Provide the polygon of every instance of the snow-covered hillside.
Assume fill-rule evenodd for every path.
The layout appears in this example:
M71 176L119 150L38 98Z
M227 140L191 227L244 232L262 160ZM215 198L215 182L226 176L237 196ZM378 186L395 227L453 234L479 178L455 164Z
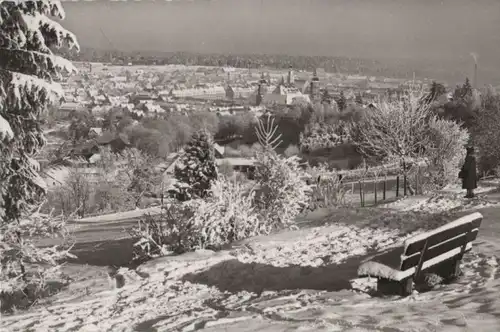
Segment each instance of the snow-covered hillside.
M369 291L374 285L374 280L357 278L356 271L361 261L378 251L399 244L407 237L438 226L454 218L464 210L488 207L489 215L500 215L500 208L487 196L464 205L460 194L444 193L439 196L416 199L406 199L382 208L373 208L316 212L302 221L300 229L246 240L227 250L216 253L206 250L173 257L158 258L139 267L138 272L125 269L119 271L125 282L125 287L110 289L115 280L107 280L105 271L86 267L68 266L74 275L87 274L66 290L26 312L1 318L4 331L415 331L466 331L470 328L479 331L498 331L500 326L500 259L500 244L492 233L500 234L500 227L488 217L483 223L488 234L481 233L473 250L463 261L464 275L457 282L423 293L416 292L407 298L371 296Z

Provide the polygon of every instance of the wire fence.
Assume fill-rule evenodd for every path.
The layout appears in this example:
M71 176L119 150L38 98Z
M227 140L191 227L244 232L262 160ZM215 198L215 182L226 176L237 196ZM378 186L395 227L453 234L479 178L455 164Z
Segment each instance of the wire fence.
M358 204L362 207L378 205L398 198L422 192L422 175L419 167L410 180L407 176L403 175L382 176L375 178L362 178L357 180L344 182L344 178L342 174L338 174L338 179L346 194L347 202ZM317 180L319 183L320 177Z

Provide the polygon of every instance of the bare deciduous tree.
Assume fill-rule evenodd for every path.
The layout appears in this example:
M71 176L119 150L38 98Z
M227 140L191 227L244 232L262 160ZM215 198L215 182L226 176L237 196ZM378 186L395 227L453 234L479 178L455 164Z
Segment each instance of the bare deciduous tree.
M259 119L257 125L256 129L256 134L258 138L259 142L265 150L275 150L282 142L281 138L282 134L277 134L278 125L274 123L274 118L271 118L271 116L269 113L265 122L261 119Z
M378 160L391 161L396 160L400 162L403 173L407 174L409 170L409 164L423 155L426 149L431 143L428 133L429 121L432 115L427 104L421 102L424 95L421 90L411 89L397 99L390 100L386 99L380 99L377 108L366 112L359 123L353 124L350 128L352 141L363 154Z

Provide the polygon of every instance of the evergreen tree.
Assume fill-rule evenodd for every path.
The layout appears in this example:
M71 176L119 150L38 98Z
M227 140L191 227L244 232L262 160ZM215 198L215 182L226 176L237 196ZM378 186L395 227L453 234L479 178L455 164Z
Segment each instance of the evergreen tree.
M74 146L80 141L82 140L88 139L91 128L96 126L97 122L95 118L91 113L85 111L82 111L74 113L74 117L71 121L68 131L69 137Z
M456 101L458 101L462 99L464 94L463 93L463 87L462 87L458 85L455 88L453 95L453 99Z
M363 104L363 100L361 95L359 92L356 96L355 101L358 105L362 105Z
M340 94L339 98L336 100L339 110L342 111L346 109L347 105L347 101L344 95L343 91L341 91Z
M209 191L212 181L218 178L217 168L215 162L214 143L211 134L204 129L193 134L190 142L188 142L181 157L180 164L175 167L174 174L177 181L174 192L174 197L181 201L184 201L196 198L202 198L206 197Z
M330 104L332 100L332 98L327 89L324 89L321 96L321 103L323 104L325 103Z
M425 99L426 102L429 103L434 102L438 98L444 94L446 93L446 89L442 84L438 83L435 81L433 81L429 93Z
M473 94L472 86L471 85L468 77L467 76L464 84L462 87L462 98L471 98Z
M65 74L77 71L70 62L54 54L52 50L66 46L70 48L78 48L75 36L50 17L63 19L65 15L59 0L46 0L44 1L0 1L0 40L2 45L0 49L0 217L1 225L0 234L2 265L0 291L10 293L23 289L30 284L38 283L46 278L47 266L52 268L62 252L49 248L50 250L37 248L29 240L28 235L40 234L45 236L57 229L54 219L34 220L29 212L38 206L45 192L45 183L38 174L39 166L34 158L44 145L45 141L39 119L51 103L58 101L63 95L62 87L54 81L60 79ZM38 265L38 270L29 265Z

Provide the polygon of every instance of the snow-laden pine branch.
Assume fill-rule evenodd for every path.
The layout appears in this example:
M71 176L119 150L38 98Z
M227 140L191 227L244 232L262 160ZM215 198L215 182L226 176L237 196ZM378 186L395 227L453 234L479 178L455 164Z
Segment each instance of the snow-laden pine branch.
M0 2L0 22L2 46L11 49L35 50L43 53L52 54L51 47L60 48L65 46L79 50L79 46L75 35L71 32L63 28L61 24L53 20L48 16L54 16L61 19L64 18L64 12L60 3L58 0L52 1L24 1L17 5L13 2L5 1Z
M0 91L0 114L5 114L14 108L21 109L28 107L31 107L31 100L39 98L40 101L54 102L56 97L64 95L64 91L61 85L55 82L48 82L45 80L32 76L17 72L1 69L0 70L0 83L3 87ZM10 109L5 109L5 107L1 105L8 105Z
M0 113L0 140L5 139L10 140L14 138L14 134L10 125L9 122L2 117Z
M14 49L0 48L0 63L2 69L14 72L18 72L19 68L23 68L23 74L33 76L50 81L56 79L61 80L63 74L70 74L78 72L76 68L71 61L65 59L59 56L55 55L32 51Z

